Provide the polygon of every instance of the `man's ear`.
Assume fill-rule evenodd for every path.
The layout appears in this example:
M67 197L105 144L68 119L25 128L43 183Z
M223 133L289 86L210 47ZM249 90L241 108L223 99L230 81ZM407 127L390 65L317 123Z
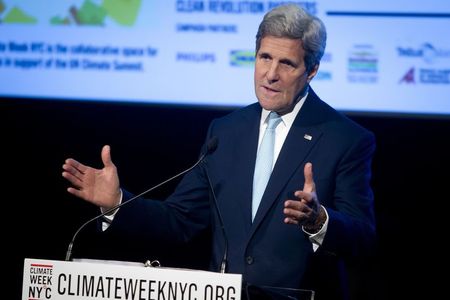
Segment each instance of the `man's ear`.
M309 73L307 77L307 82L310 83L310 82L314 77L317 73L319 68L319 64L316 64Z

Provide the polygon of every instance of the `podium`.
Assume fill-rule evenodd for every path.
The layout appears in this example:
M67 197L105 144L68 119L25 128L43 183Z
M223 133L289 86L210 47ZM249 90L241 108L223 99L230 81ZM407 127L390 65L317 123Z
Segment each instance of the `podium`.
M256 285L248 284L244 284L244 297L248 300L314 300L315 292L312 290L302 289L286 288L267 286Z
M207 271L154 267L146 267L142 264L133 263L127 264L119 262L83 261L64 261L35 259L25 258L24 265L22 295L22 300L72 300L87 299L91 300L120 299L165 299L169 300L188 299L218 299L241 300L242 274L225 274Z

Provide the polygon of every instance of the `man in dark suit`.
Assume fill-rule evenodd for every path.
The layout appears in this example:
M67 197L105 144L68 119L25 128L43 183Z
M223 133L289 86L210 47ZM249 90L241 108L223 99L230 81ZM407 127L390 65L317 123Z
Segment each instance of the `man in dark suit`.
M252 285L291 288L309 288L316 291L316 299L348 299L346 267L348 263L365 256L373 246L375 232L372 191L370 186L371 162L375 147L374 135L321 101L308 84L318 72L320 60L325 50L326 34L323 22L293 4L277 7L265 15L257 33L254 81L258 102L236 111L211 123L206 140L217 136L219 143L217 149L200 165L187 173L174 192L165 202L139 199L117 210L109 217L111 225L105 223L108 231L123 232L143 232L147 237L170 243L186 243L208 227L212 232L212 245L211 270L219 270L227 250L226 272L243 274L244 282ZM67 191L105 209L111 208L133 196L120 188L118 173L111 159L109 146L105 146L102 151L103 169L95 169L68 158L63 166L63 176L73 184ZM270 168L274 167L261 196L257 198L258 180L263 181L258 159L269 120L272 116L278 119L272 143ZM226 242L223 234L219 218L223 219ZM215 202L221 217L214 209Z

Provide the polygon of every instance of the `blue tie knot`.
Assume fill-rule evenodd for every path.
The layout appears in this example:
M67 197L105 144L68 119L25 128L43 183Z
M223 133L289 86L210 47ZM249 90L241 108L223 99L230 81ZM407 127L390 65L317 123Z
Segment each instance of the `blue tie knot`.
M280 115L277 113L273 111L269 113L268 120L268 124L267 129L272 129L276 128L281 121L282 120Z

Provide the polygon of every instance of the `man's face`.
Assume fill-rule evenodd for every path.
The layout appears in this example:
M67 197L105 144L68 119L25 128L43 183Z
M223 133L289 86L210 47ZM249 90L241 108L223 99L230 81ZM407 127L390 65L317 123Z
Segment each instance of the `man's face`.
M304 51L301 40L270 36L262 37L260 48L256 54L255 73L254 71L255 92L261 106L266 109L271 111L275 111L282 115L291 111L295 105L296 97L299 93L311 80L317 72L317 65L308 76L304 62Z

